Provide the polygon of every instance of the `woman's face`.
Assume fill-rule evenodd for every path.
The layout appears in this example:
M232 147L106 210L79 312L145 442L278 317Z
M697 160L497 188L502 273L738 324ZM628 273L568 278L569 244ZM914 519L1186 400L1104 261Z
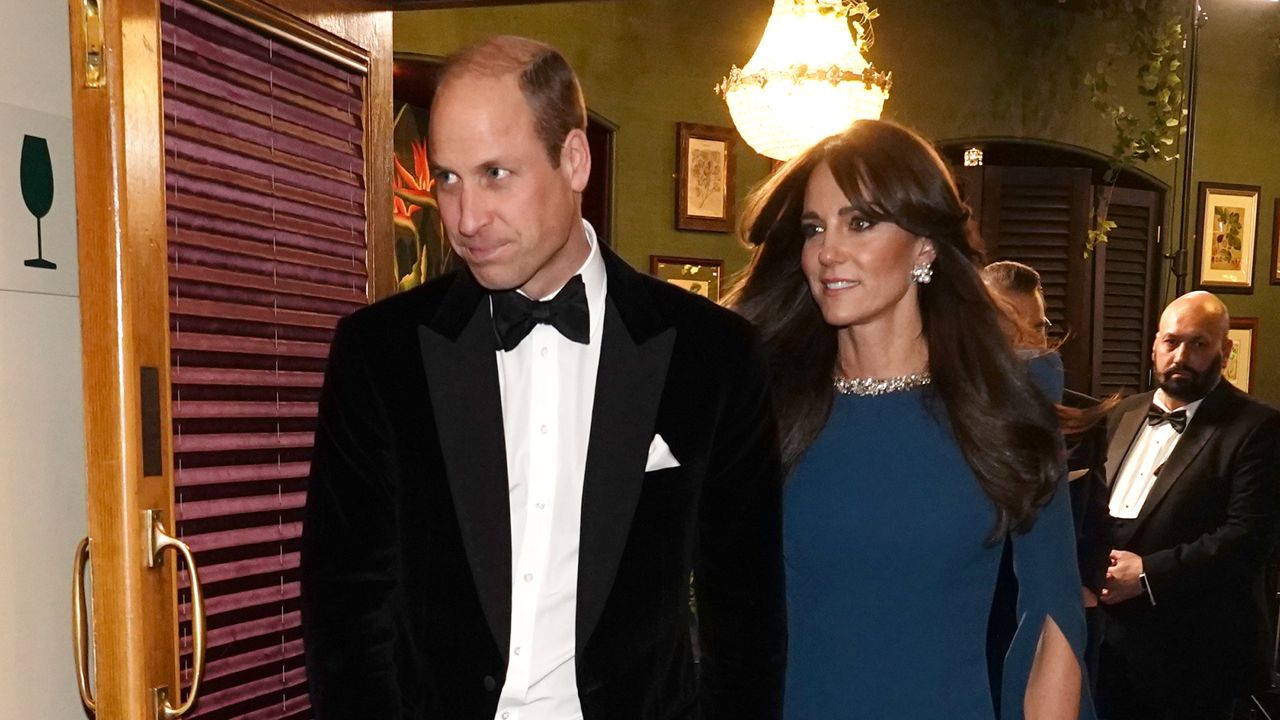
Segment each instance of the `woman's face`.
M838 185L828 165L823 163L815 168L808 181L801 224L805 239L801 255L801 264L811 292L827 324L841 328L900 318L918 323L919 309L915 286L910 272L917 263L933 261L935 254L931 241L914 235L893 223L867 219L855 210Z

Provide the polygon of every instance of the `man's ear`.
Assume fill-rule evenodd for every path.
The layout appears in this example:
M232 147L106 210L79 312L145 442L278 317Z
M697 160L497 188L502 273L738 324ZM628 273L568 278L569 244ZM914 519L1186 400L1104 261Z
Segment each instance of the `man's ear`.
M569 132L561 149L560 171L564 173L574 192L580 193L584 191L590 176L591 161L589 144L584 130L574 128Z
M1234 341L1229 337L1224 337L1222 344L1221 354L1223 370L1226 366L1230 357L1231 352L1234 346Z

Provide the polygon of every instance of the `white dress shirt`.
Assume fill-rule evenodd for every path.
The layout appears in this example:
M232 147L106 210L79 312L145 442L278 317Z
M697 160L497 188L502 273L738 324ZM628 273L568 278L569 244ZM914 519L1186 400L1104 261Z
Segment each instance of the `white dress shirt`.
M1155 426L1148 425L1144 420L1140 430L1118 471L1110 502L1110 516L1120 519L1132 519L1138 516L1163 466L1176 446L1183 433L1178 433L1168 422ZM1186 410L1188 428L1203 399L1188 404L1179 409ZM1152 403L1165 412L1171 412L1162 398L1162 391L1156 391Z
M582 716L576 679L576 617L579 538L586 454L591 423L605 309L606 273L594 229L583 221L591 252L579 271L585 285L590 316L590 342L585 345L568 340L549 324L538 324L515 349L497 354L507 460L512 546L512 603L507 673L494 720L579 720Z

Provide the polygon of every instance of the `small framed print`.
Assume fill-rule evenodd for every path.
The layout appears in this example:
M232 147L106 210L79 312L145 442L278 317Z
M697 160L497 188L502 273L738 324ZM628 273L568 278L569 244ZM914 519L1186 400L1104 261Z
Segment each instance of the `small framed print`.
M1245 392L1252 392L1252 370L1256 356L1258 337L1258 317L1235 317L1231 318L1228 336L1232 341L1232 347L1229 355L1225 360L1223 376L1239 389Z
M677 122L678 137L676 229L715 232L732 232L734 228L734 158L735 132L729 128Z
M650 256L650 271L652 275L667 282L681 287L690 292L707 298L714 302L719 302L721 291L723 271L723 264L722 260L682 257L660 256Z
M1201 182L1199 186L1199 203L1194 264L1195 286L1200 289L1231 293L1252 294L1253 267L1256 248L1260 186Z
M1276 198L1274 205L1273 237L1272 250L1272 264L1270 274L1270 283L1276 285L1280 285L1280 198Z

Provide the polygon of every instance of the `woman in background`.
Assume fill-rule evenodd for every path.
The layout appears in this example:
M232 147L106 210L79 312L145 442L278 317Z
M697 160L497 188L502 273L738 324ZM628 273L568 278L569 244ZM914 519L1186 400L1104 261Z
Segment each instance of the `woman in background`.
M1048 338L1049 327L1041 276L1033 267L1015 261L996 261L982 268L981 276L997 307L1002 312L1001 323L1016 352L1027 361L1030 372L1042 388L1050 388L1048 396L1056 401L1060 428L1066 439L1068 454L1067 462L1072 514L1075 526L1078 570L1083 584L1082 593L1088 631L1085 659L1089 690L1094 689L1101 618L1097 615L1098 597L1105 580L1112 543L1105 476L1106 444L1105 417L1118 402L1118 395L1102 400L1064 388L1062 359ZM1014 602L998 586L996 604L992 617L992 647L1006 646L1016 624ZM1016 583L1011 582L1011 571L1001 566L1001 582L1016 593Z
M785 458L791 470L785 493L784 522L790 641L786 698L787 718L994 718L995 712L986 666L986 626L1005 537L1011 535L1021 623L1005 663L1002 718L1077 718L1082 708L1081 660L1084 628L1055 413L1010 349L977 271L967 212L941 159L921 137L888 122L860 121L788 163L753 196L744 226L748 241L759 249L730 301L759 328L770 364Z

